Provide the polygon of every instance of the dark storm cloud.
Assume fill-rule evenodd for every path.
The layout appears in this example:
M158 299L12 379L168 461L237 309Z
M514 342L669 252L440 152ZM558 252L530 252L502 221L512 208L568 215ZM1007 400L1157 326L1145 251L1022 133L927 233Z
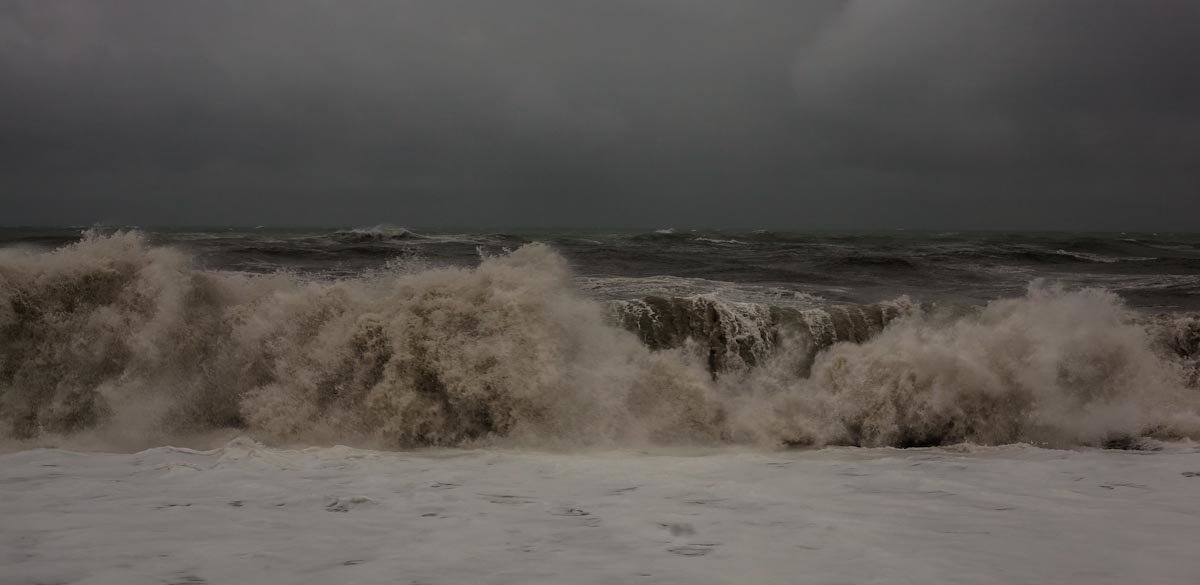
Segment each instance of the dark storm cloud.
M941 3L902 1L854 3L821 33L813 49L800 56L796 67L797 89L822 122L843 131L836 137L849 156L864 159L898 157L897 164L931 164L936 166L1034 164L1057 166L1064 163L1157 165L1196 162L1198 139L1196 96L1200 96L1200 3L951 2Z
M494 1L42 2L0 3L0 223L147 223L513 225L714 225L792 227L1016 227L1196 229L1200 208L1200 4L1190 2L1016 1L723 2L699 0Z

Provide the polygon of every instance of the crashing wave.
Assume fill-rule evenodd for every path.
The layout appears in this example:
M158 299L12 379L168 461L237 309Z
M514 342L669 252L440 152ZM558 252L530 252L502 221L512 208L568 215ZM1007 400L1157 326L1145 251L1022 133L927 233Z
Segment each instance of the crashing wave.
M788 392L777 407L792 414L784 419L796 441L881 446L923 446L962 442L995 443L1025 442L1054 445L1131 445L1137 437L1197 437L1200 408L1200 390L1190 383L1187 364L1158 349L1165 342L1163 322L1148 326L1124 308L1115 295L1095 288L1072 292L1056 287L1034 284L1025 297L993 302L976 314L955 318L926 315L902 318L865 344L840 344L819 355L801 391ZM1178 346L1187 354L1195 348Z
M179 251L149 246L137 232L86 236L78 243L50 252L0 249L0 436L25 441L86 434L100 444L147 445L216 429L237 428L267 441L377 443L392 446L507 444L536 446L723 443L916 446L958 442L1104 445L1141 437L1200 438L1200 394L1194 386L1199 326L1195 317L1146 318L1130 312L1109 292L1034 286L1025 297L999 301L964 315L918 310L905 303L804 310L722 301L712 297L655 298L605 305L578 292L563 258L543 244L526 245L507 255L483 258L476 269L397 266L338 281L307 280L285 273L256 276L199 270Z

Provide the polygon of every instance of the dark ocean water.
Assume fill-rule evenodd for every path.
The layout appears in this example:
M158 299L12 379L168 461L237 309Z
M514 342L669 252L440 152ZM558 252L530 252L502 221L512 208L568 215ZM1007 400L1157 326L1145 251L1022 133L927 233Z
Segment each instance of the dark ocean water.
M907 295L917 302L938 301L973 304L1019 295L1037 279L1073 287L1100 287L1119 294L1130 307L1155 311L1200 310L1200 234L1166 233L987 232L805 232L694 230L623 231L617 230L531 231L412 230L380 225L370 228L284 229L269 228L141 229L151 244L183 249L205 269L265 273L283 270L324 278L350 277L399 260L419 260L434 266L477 266L483 256L502 254L533 242L545 242L569 261L580 287L601 299L628 299L646 295L681 296L713 293L728 300L815 307L826 303L872 303ZM28 246L49 249L79 241L81 228L30 229L1 228L0 246Z

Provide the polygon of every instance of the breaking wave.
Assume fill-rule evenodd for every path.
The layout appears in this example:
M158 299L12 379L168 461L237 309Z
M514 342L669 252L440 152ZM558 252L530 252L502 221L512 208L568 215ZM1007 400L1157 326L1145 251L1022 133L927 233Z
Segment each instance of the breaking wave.
M142 446L221 429L238 429L265 440L307 443L344 442L397 447L500 444L538 446L665 444L858 445L920 446L962 442L1067 445L1132 445L1142 438L1200 438L1200 391L1196 390L1200 320L1193 316L1144 317L1127 310L1115 295L1099 290L1070 291L1036 283L1024 297L998 301L978 310L922 308L903 300L876 305L797 309L698 296L601 303L577 291L565 260L546 245L529 244L507 255L484 257L477 268L431 268L409 258L351 279L320 281L285 273L254 275L200 270L180 251L148 245L136 231L110 235L86 234L81 242L50 252L0 249L0 436L27 443L81 435L109 445Z
M372 227L338 231L333 234L334 238L351 242L369 242L392 241L424 239L424 237L406 228L382 224Z

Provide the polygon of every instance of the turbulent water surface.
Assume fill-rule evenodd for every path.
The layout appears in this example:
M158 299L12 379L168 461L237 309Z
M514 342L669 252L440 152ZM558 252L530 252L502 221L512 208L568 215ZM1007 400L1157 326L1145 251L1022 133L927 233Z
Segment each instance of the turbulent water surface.
M1194 583L1200 564L1194 551L1200 525L1193 498L1200 481L1200 285L1200 237L1165 234L812 234L699 232L465 233L381 227L339 230L0 230L0 483L0 583L107 585L179 583L664 583Z
M0 435L8 445L85 444L124 449L245 431L260 440L294 444L346 443L382 447L503 445L548 448L654 445L842 445L911 447L962 443L1147 447L1157 441L1200 438L1200 391L1197 380L1200 295L1200 236L1181 234L958 233L811 233L698 231L473 233L379 227L335 230L222 229L218 230L0 229Z

